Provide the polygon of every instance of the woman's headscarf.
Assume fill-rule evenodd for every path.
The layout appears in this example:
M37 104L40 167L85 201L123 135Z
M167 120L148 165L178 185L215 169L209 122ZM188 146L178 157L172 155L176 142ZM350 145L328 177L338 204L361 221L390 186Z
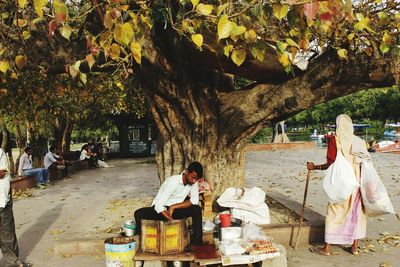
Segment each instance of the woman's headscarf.
M352 121L350 117L346 114L342 114L336 117L336 139L339 145L343 152L344 156L349 162L353 163L359 163L365 160L370 160L370 156L367 150L365 142L360 138L354 135L354 130Z
M351 118L346 114L342 114L336 117L336 135L337 141L339 145L338 149L342 148L341 149L343 152L344 156L348 161L352 162L353 158L351 154L351 150L352 142L354 134L353 124Z

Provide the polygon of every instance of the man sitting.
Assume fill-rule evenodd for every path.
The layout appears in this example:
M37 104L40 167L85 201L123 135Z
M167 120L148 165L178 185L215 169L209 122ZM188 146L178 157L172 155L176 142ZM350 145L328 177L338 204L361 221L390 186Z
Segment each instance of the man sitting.
M25 151L21 156L19 161L18 174L20 176L36 176L39 188L43 188L49 185L48 180L48 172L46 168L33 168L32 163L30 156L32 155L32 148L28 147L26 147L24 151Z
M44 160L44 166L48 171L52 170L56 171L59 169L61 170L63 177L64 178L69 177L66 164L62 157L58 155L60 150L60 148L53 145L49 148L49 152L45 155Z
M193 229L193 240L191 240L191 245L202 245L202 212L199 204L199 193L197 179L202 178L203 176L203 166L198 162L191 162L186 170L179 175L175 175L168 178L163 182L155 199L153 200L152 207L141 208L136 211L134 215L139 234L141 230L141 220L145 219L152 220L160 220L164 221L192 217ZM190 199L185 200L189 194L190 192Z

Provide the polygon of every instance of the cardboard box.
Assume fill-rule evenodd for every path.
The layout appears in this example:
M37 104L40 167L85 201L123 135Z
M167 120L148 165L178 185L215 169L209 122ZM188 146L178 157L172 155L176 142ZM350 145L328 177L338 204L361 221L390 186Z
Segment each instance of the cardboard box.
M156 253L160 255L173 254L182 253L188 244L188 233L185 219L181 220L175 220L167 222L161 221L146 220L142 220L140 244L143 252Z

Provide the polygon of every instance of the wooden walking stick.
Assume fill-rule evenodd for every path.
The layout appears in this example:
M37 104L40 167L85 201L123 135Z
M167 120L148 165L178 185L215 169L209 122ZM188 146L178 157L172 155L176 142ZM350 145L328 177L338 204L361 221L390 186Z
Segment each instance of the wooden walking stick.
M294 249L298 249L297 248L299 237L300 231L304 217L305 206L308 192L308 187L311 174L311 170L308 170L306 181L305 189L304 194L303 202L302 207L299 224L297 232L295 244Z

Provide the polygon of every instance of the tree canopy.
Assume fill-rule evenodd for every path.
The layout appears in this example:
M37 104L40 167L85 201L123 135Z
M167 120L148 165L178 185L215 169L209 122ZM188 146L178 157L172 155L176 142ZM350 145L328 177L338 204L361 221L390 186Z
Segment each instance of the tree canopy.
M364 53L376 60L381 59L395 58L395 61L388 61L391 65L391 70L398 78L399 28L400 21L399 1L392 0L358 1L343 0L325 1L299 0L273 1L258 1L254 0L242 1L189 0L171 1L132 1L116 0L106 1L77 1L17 0L17 4L13 1L4 1L0 2L1 12L0 71L4 73L10 72L11 78L18 78L17 71L23 68L41 70L45 72L67 72L73 77L78 76L85 84L87 76L80 71L82 62L91 69L95 64L105 68L113 66L123 71L126 75L135 71L136 64L141 64L142 56L149 60L157 54L149 39L154 32L163 29L173 29L180 37L188 41L186 49L191 50L190 42L200 51L191 51L194 60L200 64L245 76L253 80L276 81L289 78L282 71L297 73L298 65L302 70L310 59L332 48L341 60L349 60L356 53ZM244 65L244 68L235 68L231 62L238 66ZM163 26L159 30L154 24ZM269 77L265 74L268 69Z

